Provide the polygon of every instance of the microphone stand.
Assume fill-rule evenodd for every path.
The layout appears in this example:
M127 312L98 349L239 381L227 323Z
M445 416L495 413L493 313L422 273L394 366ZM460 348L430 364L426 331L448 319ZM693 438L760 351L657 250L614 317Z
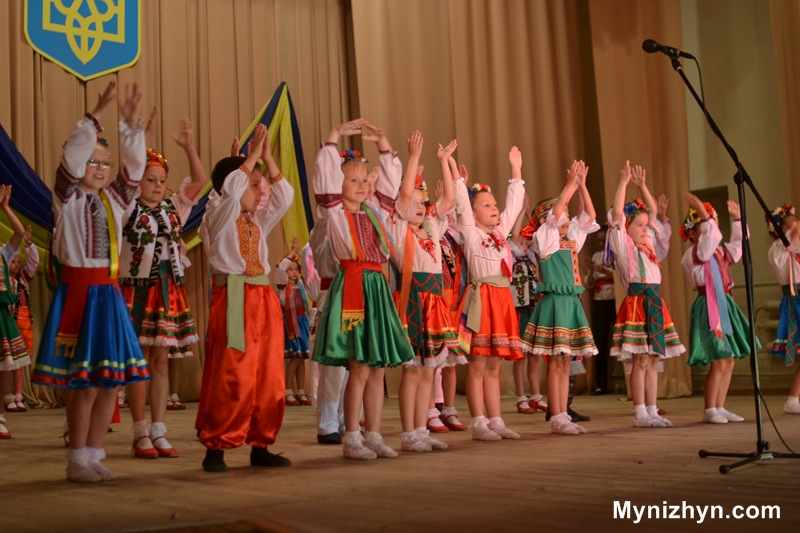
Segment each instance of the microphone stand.
M735 152L723 135L685 74L677 56L671 56L672 67L680 76L702 110L708 124L713 132L721 141L737 168L734 180L737 186L738 197L741 210L741 220L743 239L743 263L745 271L745 284L748 310L750 354L750 367L754 385L754 393L757 433L756 451L748 453L728 453L699 450L700 458L712 457L744 458L740 461L729 465L720 465L719 472L725 474L736 468L752 463L780 458L800 459L800 454L782 453L769 451L770 445L764 439L762 413L760 399L760 386L756 344L754 292L749 232L747 230L747 216L745 190L745 183L749 188L769 220L773 214L762 198ZM779 225L775 224L776 230L783 244L788 247L790 243Z

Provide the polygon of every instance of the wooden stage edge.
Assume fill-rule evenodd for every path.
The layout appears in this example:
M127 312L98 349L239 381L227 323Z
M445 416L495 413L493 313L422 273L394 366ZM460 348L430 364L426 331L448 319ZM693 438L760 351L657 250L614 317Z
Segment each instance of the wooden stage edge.
M753 398L739 395L730 397L727 408L746 417L746 422L715 426L700 423L704 401L700 396L660 401L676 427L668 429L633 429L630 404L613 395L598 397L578 396L573 408L593 419L583 425L590 433L579 436L552 436L542 414L517 415L513 400L502 400L506 425L522 434L520 440L489 443L472 441L469 432L445 434L440 438L451 446L447 451L418 454L401 452L399 458L362 462L343 460L340 447L316 444L313 407L287 407L283 427L272 450L292 459L293 467L280 469L250 467L248 447L225 453L230 472L210 475L199 467L205 451L193 431L196 403L183 412L168 412L169 439L182 454L176 459L141 460L130 457L129 411L122 410L123 421L107 438L105 464L119 475L116 481L85 486L65 481L65 452L60 438L64 409L5 414L13 439L0 442L0 521L7 532L53 532L158 531L188 533L312 532L583 531L788 531L796 529L800 516L797 495L800 488L800 461L785 459L763 462L722 476L717 467L732 460L698 457L698 451L751 452L756 448ZM768 405L786 442L800 452L800 416L783 414L784 396L767 396ZM383 431L386 442L399 451L399 415L396 400L386 400ZM765 434L774 451L786 451L766 418ZM769 506L780 506L780 518L760 518ZM464 423L469 420L464 396L456 400ZM729 516L710 518L711 506L721 506L713 512ZM637 524L636 511L647 505ZM759 511L758 519L745 516Z

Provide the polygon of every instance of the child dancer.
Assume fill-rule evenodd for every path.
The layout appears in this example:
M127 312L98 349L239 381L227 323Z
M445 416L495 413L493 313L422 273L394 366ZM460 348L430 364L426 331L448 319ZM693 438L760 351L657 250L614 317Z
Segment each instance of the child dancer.
M586 433L585 429L572 422L568 410L571 360L575 358L595 355L597 351L579 296L583 291L578 266L578 254L583 246L587 235L600 229L595 220L595 211L585 183L588 167L581 161L574 161L568 172L568 181L558 198L551 198L540 203L534 210L530 227L534 231L533 242L529 254L533 254L539 266L540 297L524 333L523 340L529 353L544 355L548 364L547 392L551 418L551 433L570 434ZM580 192L584 207L579 216L569 220L566 207L575 192Z
M44 328L32 382L67 389L66 397L69 440L67 479L76 482L94 482L114 479L115 475L99 462L106 456L102 445L114 412L118 386L149 379L149 372L117 281L119 270L119 247L122 240L122 216L133 200L145 169L145 136L140 123L139 112L142 95L136 82L130 90L126 84L125 99L120 99L120 170L115 180L106 187L111 176L111 157L105 141L96 137L102 130L99 120L116 99L116 83L112 81L100 97L94 110L83 117L64 146L53 198L56 226L53 238L53 253L62 266L60 282L54 294Z
M306 394L304 389L305 377L305 362L309 357L309 335L308 302L307 293L305 285L300 279L301 275L298 252L299 248L299 240L295 237L292 242L291 252L279 263L275 278L279 298L283 309L284 331L284 357L288 362L285 375L286 385L285 405L311 405L311 401ZM296 392L291 385L296 381Z
M680 231L683 240L690 240L693 245L683 254L682 265L686 276L699 293L691 308L690 328L691 332L690 355L687 364L698 367L712 363L704 385L705 407L702 422L718 424L730 422L741 422L745 418L725 410L724 405L736 359L741 359L750 355L748 322L731 296L733 281L728 268L742 258L742 231L739 205L731 201L727 202L729 212L733 220L730 243L723 244L717 214L710 204L701 202L694 194L686 193L685 198L690 207Z
M180 234L182 225L197 202L200 191L208 180L193 144L193 125L188 117L181 120L181 134L172 138L185 150L190 166L190 176L185 179L177 193L165 200L169 167L167 159L154 149L148 149L146 167L140 186L140 194L123 215L123 244L121 248L122 275L120 284L136 332L149 366L152 378L149 388L152 425L149 429L145 416L146 385L142 382L127 385L127 396L133 421L132 455L139 458L176 457L180 454L166 439L167 428L164 423L169 393L168 357L170 349L177 349L184 356L192 356L190 345L199 339L190 310L185 287Z
M774 242L769 251L769 259L775 275L783 291L780 309L780 320L772 350L773 354L784 359L786 367L792 366L800 354L800 303L800 296L798 296L798 283L800 283L800 223L798 225L795 206L784 204L772 211L772 218L767 220L769 233ZM784 409L785 414L800 414L800 367L797 368ZM776 224L780 226L791 244L787 249L779 239L775 228Z
M2 272L0 272L0 371L6 371L15 372L30 364L29 352L12 315L11 307L18 302L10 277L9 265L18 251L25 231L21 223L13 212L10 207L11 186L0 185L0 208L7 216L13 232L12 236L6 244L0 248L0 259L2 263ZM6 426L6 421L2 414L2 408L0 408L0 439L10 439L11 435ZM13 395L8 395L5 399L5 404L12 404L16 408L16 402ZM1 388L3 384L4 378L0 383Z
M396 457L397 453L383 443L380 429L384 392L383 378L385 366L395 366L414 359L414 353L395 308L386 278L382 275L382 264L388 261L391 253L388 236L380 217L386 219L392 212L402 176L401 164L381 129L373 126L362 118L338 126L333 129L317 156L314 183L319 215L326 220L327 233L333 256L339 261L341 268L332 282L318 325L313 359L324 365L348 365L349 374L344 397L345 434L343 452L345 458L365 460L381 457ZM338 153L337 144L341 136L360 134L364 141L375 141L380 153L380 166L368 174L365 160L356 152ZM358 425L363 400L366 428L363 438ZM371 182L375 182L376 194L368 197Z
M533 234L529 231L522 235L522 224L524 220L529 218L529 200L526 194L524 202L524 206L516 220L509 242L511 250L514 255L514 263L511 287L519 323L519 335L522 336L535 306L538 281L538 269L536 263L529 257L528 252ZM547 412L547 405L543 400L540 390L538 367L540 356L536 354L530 354L525 359L513 362L513 369L517 399L516 405L518 412L523 414L534 413L538 410ZM525 367L527 361L527 375L531 392L530 399L525 392Z
M15 296L16 302L10 306L13 317L23 340L28 354L34 353L34 343L29 283L34 277L39 264L39 257L37 248L31 243L32 231L30 225L23 234L23 239L26 244L26 264L24 270L21 265L20 253L16 253L8 265L11 291ZM17 368L12 371L13 379L14 394L6 394L4 400L6 411L15 412L23 412L28 411L23 401L22 391L24 374L23 365L18 364Z
M472 417L473 439L489 441L520 438L518 434L506 427L501 417L499 375L502 360L516 361L524 357L510 288L513 260L506 238L521 210L525 193L521 173L522 157L516 145L509 153L511 176L506 194L505 210L500 214L495 199L488 185L474 184L469 191L463 178L456 183L456 205L458 225L461 235L463 249L468 262L471 281L462 303L462 321L460 333L462 346L469 354L469 361L466 388L468 404Z
M628 160L622 171L609 220L608 244L615 258L614 263L621 282L628 291L616 319L610 354L622 362L633 361L630 383L634 409L633 427L650 428L672 427L672 423L657 413L658 361L677 356L686 351L679 339L669 312L660 295L661 263L668 253L669 243L660 238L661 246L655 248L656 239L667 232L660 220L649 217L656 204L646 184L646 171L638 165L632 170ZM638 199L625 205L626 186L632 181L639 188L644 200Z
M444 149L440 144L438 155L443 177L443 198L428 212L427 188L417 170L424 140L419 131L414 131L408 141L409 155L406 171L401 184L395 212L388 224L388 230L395 244L392 260L400 273L400 291L394 295L399 314L414 349L415 359L404 364L399 393L399 402L402 428L401 449L405 451L423 452L447 449L447 445L431 437L426 427L435 369L439 367L451 366L459 362L460 351L457 333L452 324L448 306L442 295L442 261L439 238L446 224L446 213L453 208L455 194L448 160L458 144L454 140Z
M274 443L283 418L285 381L283 362L283 337L280 303L268 279L269 265L266 236L280 221L291 205L295 191L284 179L271 153L266 127L260 124L256 127L247 158L232 155L219 161L212 172L213 196L208 203L201 227L201 237L208 246L213 288L210 307L206 359L196 426L200 431L200 440L207 449L202 468L210 472L223 472L228 469L224 461L224 450L240 447L245 442L251 445L250 463L254 466L290 466L290 460L268 451L267 447ZM271 184L269 201L265 207L258 208L263 193L261 171L256 168L260 156L264 162Z

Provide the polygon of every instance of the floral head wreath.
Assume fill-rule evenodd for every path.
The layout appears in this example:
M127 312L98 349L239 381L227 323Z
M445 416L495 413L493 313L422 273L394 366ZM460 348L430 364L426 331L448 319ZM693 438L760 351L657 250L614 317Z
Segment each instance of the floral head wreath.
M691 231L701 220L700 214L694 209L690 208L679 231L681 238L685 241L691 240ZM719 225L719 219L718 214L708 201L703 203L706 210L711 216L716 224Z
M163 168L166 174L169 175L169 167L167 159L159 152L152 148L148 148L147 153L146 168L157 166Z
M102 146L108 150L109 150L109 144L106 138L98 136L97 137L96 144L102 145Z
M284 258L289 259L293 263L297 265L299 273L302 277L302 267L299 255L295 255L293 259L289 254ZM289 266L287 264L285 268L280 268L283 263L282 261L275 266L279 269L284 270L288 270Z
M529 223L521 229L521 235L524 239L528 240L532 239L535 231L539 228L549 212L553 209L558 200L555 196L542 201L534 208ZM564 213L568 218L569 214L567 206L566 205L564 208Z
M342 165L349 161L353 160L358 161L362 163L366 163L369 161L363 157L359 150L345 150L338 153L341 159Z
M624 205L623 212L626 218L626 228L631 221L637 216L642 213L649 213L650 212L647 206L640 198L636 198L635 200L631 202Z
M478 193L485 192L492 194L492 191L489 185L478 183L476 183L469 187L468 192L471 201Z
M778 235L776 231L776 225L781 225L786 218L790 216L796 216L796 211L795 207L789 204L783 204L771 212L771 217L766 217L768 229L770 237L774 240L778 240Z
M415 179L415 183L414 188L421 191L423 195L425 203L429 203L429 198L427 185L423 179L421 175L417 175Z

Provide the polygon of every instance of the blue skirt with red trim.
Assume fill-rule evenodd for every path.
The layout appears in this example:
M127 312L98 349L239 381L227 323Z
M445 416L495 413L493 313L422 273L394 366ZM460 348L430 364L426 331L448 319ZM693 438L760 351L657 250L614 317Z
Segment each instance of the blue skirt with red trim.
M65 389L79 389L95 387L111 388L148 379L150 374L135 332L131 318L118 285L93 285L88 288L87 299L77 344L71 358L56 349L56 339L63 314L71 312L66 306L68 283L60 283L55 291L44 327L31 380L35 383Z

